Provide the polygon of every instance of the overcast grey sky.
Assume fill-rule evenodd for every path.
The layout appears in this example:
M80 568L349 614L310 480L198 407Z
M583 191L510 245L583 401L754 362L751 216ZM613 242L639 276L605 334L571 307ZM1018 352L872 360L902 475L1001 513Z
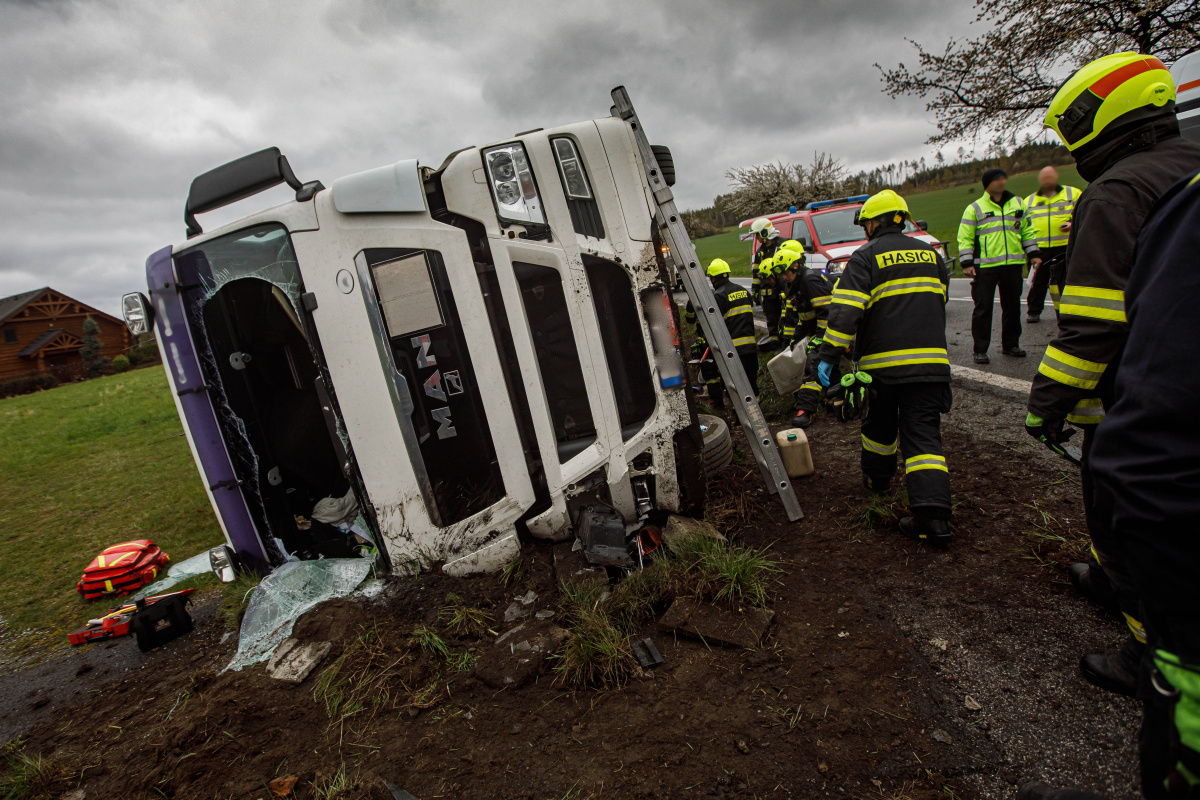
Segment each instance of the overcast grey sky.
M655 0L418 3L407 0L263 0L0 2L0 297L46 284L115 314L120 294L143 287L146 255L183 237L182 207L193 176L264 146L279 145L302 180L331 181L341 175L415 156L434 167L452 150L502 139L516 132L608 115L611 87L626 84L652 140L672 146L679 176L676 191L682 207L702 207L727 188L726 169L777 160L808 163L815 151L829 151L853 169L933 154L924 141L934 128L919 99L892 100L881 93L876 61L886 66L913 57L906 36L934 45L971 31L972 6L962 0L830 0L826 2ZM210 226L267 204L266 194L201 219Z

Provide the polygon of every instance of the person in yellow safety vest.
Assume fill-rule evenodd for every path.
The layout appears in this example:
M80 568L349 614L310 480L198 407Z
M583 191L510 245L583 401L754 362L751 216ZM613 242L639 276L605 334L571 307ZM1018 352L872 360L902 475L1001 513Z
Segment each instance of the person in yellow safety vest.
M1003 354L1025 358L1026 352L1018 346L1022 330L1020 315L1022 273L1028 254L1031 265L1041 265L1036 239L1025 219L1024 201L1007 190L1007 175L1003 170L994 168L983 171L984 194L966 207L958 231L957 242L964 275L972 279L972 332L975 364L987 364L990 360L987 353L991 340L995 294L998 286L1002 313L1001 340Z
M1075 203L1081 191L1074 187L1060 184L1058 170L1053 166L1046 166L1039 172L1039 190L1025 198L1025 217L1036 238L1043 265L1036 271L1026 298L1027 314L1026 323L1039 323L1048 288L1057 315L1060 294L1065 273L1065 256Z
M950 366L945 331L949 276L945 261L931 245L904 234L903 223L911 217L906 202L892 190L884 190L870 197L858 211L857 221L865 230L869 240L852 254L832 296L826 333L818 354L817 380L827 388L844 351L853 343L859 369L869 374L874 388L861 431L861 466L866 487L873 493L888 493L897 465L897 450L905 455L905 476L912 515L899 521L901 534L944 546L953 538L948 523L952 513L950 481L941 441L940 418L951 410Z
M1133 266L1137 241L1143 224L1161 197L1184 175L1200 167L1200 146L1181 137L1175 109L1176 85L1163 63L1152 56L1130 52L1105 56L1077 70L1059 89L1046 112L1044 126L1054 130L1073 154L1081 177L1090 182L1077 201L1068 241L1065 283L1060 300L1058 334L1046 350L1029 394L1026 430L1037 440L1057 445L1075 431L1064 431L1064 421L1083 426L1081 481L1087 522L1095 559L1070 567L1069 576L1079 592L1105 605L1116 603L1125 617L1131 634L1119 654L1086 654L1079 664L1085 678L1099 687L1127 695L1135 694L1144 641L1139 597L1131 579L1120 542L1112 527L1112 496L1095 489L1090 455L1097 425L1114 399L1114 378L1129 336L1124 290Z

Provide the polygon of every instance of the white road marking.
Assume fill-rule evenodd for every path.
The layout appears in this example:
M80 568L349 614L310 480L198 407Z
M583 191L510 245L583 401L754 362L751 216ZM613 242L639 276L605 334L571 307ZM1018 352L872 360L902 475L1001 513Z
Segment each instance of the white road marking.
M952 376L967 380L985 383L995 386L1028 395L1031 389L1031 382L1013 378L968 367L952 364L951 366Z

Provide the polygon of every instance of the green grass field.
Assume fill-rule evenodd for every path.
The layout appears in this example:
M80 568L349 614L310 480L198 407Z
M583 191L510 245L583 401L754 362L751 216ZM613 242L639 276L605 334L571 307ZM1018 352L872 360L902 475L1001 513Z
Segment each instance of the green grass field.
M157 366L0 401L0 583L0 641L17 652L34 646L67 647L65 634L107 609L108 603L83 604L74 587L83 569L102 548L115 543L142 538L152 539L178 562L223 541L191 455L161 366Z
M697 253L702 265L706 267L711 260L718 257L724 259L730 266L733 276L751 276L749 242L743 242L739 240L739 229L735 228L724 233L700 239L694 241Z
M941 240L950 242L949 254L957 257L958 249L956 241L958 226L966 206L984 192L979 182L965 186L961 186L910 195L906 197L914 219L927 221L929 233ZM729 262L733 275L750 276L749 243L739 241L739 230L734 230L693 241L698 255L704 265L714 258L719 257ZM1009 176L1009 190L1023 198L1037 189L1037 171ZM1059 170L1062 182L1083 189L1086 185L1073 166L1061 166Z

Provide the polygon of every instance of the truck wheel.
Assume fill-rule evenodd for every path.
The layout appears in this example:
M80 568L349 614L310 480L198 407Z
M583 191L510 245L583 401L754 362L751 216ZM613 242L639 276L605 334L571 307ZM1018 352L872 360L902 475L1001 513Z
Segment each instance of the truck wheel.
M729 429L725 421L718 417L701 414L697 416L703 429L703 442L702 455L706 473L710 477L726 467L733 461L733 445Z
M657 145L650 145L654 154L660 170L663 179L667 186L671 186L675 185L676 179L675 169L671 152L667 146Z

